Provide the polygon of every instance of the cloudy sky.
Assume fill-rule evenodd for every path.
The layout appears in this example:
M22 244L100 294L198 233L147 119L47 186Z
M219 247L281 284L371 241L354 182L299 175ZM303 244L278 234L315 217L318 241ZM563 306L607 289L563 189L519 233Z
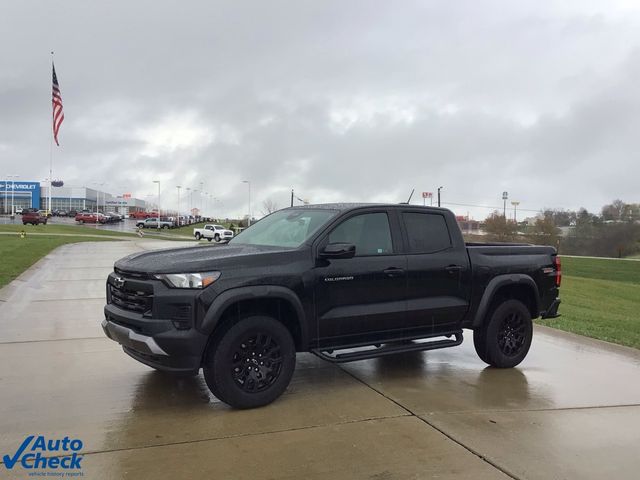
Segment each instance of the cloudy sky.
M522 209L598 207L616 198L640 202L640 4L634 1L385 1L136 1L112 0L108 2L23 0L3 3L0 34L0 175L19 174L22 180L40 180L47 177L51 134L51 49L54 53L66 118L60 133L61 147L54 147L54 176L73 186L107 181L106 190L115 193L130 192L142 199L156 192L155 178L162 181L163 203L176 206L177 185L203 190L217 198L215 215L239 215L247 211L247 180L252 181L253 213L259 215L265 199L286 207L292 187L300 197L316 203L335 201L404 201L415 187L414 203L421 203L420 192L443 186L443 202L457 213L483 218L491 210L467 205L501 205L501 193L506 190Z

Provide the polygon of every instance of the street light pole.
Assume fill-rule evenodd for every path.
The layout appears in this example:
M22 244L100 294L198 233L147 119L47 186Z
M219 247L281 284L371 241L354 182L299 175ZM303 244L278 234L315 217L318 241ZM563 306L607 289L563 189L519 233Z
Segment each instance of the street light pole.
M438 207L442 206L441 205L441 191L443 188L443 186L439 186L437 190L438 202Z
M503 210L503 215L506 221L506 202L508 198L508 192L504 191L502 194L502 198L504 203Z
M248 186L248 217L247 226L248 228L251 224L251 182L248 180L243 180L242 183L246 183Z
M161 212L160 204L161 206L160 197L160 181L158 180L154 180L153 183L157 183L158 185L158 205L157 224L157 230L161 229L160 228L160 210Z
M7 178L11 178L11 186L12 184L11 193L11 209L10 216L13 217L15 216L14 201L15 182L15 178L19 178L19 175L7 175ZM5 191L8 187L8 184L5 184ZM5 197L5 204L6 202L6 195Z
M202 213L204 214L203 196L204 192L203 190L204 182L200 182L200 207L203 212Z
M512 201L511 204L513 205L514 209L514 223L518 224L517 223L517 206L518 206L520 202L518 201Z
M180 203L180 194L181 186L179 185L177 186L176 186L178 193L178 226L181 226L181 222Z

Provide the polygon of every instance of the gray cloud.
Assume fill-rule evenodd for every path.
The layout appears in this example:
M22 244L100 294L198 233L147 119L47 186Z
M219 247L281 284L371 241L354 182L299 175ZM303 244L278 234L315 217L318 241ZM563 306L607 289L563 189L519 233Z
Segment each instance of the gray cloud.
M112 2L94 5L77 0L54 6L48 2L12 2L0 20L0 39L5 47L0 74L0 175L17 172L24 179L42 179L47 175L50 138L50 48L54 48L66 115L61 134L62 147L55 149L55 173L71 185L107 180L110 192L130 191L142 198L156 191L150 180L161 178L166 201L176 206L176 184L197 189L203 180L206 191L223 201L216 212L231 215L246 212L246 179L252 180L255 213L266 197L286 206L291 188L312 201L403 201L414 187L418 192L444 185L444 200L460 204L499 205L501 192L507 189L523 209L597 207L617 197L637 202L640 167L634 158L640 111L639 10L626 2L457 2L276 2ZM454 205L455 212L484 216L488 209Z

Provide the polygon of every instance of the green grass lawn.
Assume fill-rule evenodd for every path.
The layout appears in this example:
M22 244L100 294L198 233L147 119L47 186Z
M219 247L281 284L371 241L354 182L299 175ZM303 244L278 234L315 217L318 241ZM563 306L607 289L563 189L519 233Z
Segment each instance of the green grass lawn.
M41 258L46 255L54 249L64 244L88 241L109 241L114 240L105 235L105 238L51 236L28 236L24 239L17 236L0 235L0 287L6 285Z
M100 227L95 227L76 225L56 225L52 224L40 225L5 224L6 225L0 225L0 232L14 232L18 233L24 231L28 234L32 232L39 233L89 235L112 236L131 236L135 238L136 234L132 232L121 232L104 229Z
M572 258L562 257L563 278L560 293L562 303L559 310L561 316L555 319L539 320L538 323L563 330L635 348L640 348L640 262L608 259Z

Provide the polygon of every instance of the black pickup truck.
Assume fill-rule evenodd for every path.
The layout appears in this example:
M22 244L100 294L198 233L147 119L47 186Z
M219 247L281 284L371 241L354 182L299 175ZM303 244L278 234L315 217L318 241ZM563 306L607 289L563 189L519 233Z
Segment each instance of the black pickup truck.
M235 408L248 408L266 405L280 396L288 386L296 364L296 352L311 352L330 362L347 362L403 352L453 347L463 342L463 329L473 329L474 346L481 360L495 367L506 368L518 365L526 356L532 340L532 318L557 316L561 275L560 262L553 247L518 244L465 244L453 213L446 209L405 205L327 204L282 209L260 220L223 246L182 248L133 254L118 261L107 280L104 332L136 360L159 370L197 375L202 366L205 379L214 395Z

